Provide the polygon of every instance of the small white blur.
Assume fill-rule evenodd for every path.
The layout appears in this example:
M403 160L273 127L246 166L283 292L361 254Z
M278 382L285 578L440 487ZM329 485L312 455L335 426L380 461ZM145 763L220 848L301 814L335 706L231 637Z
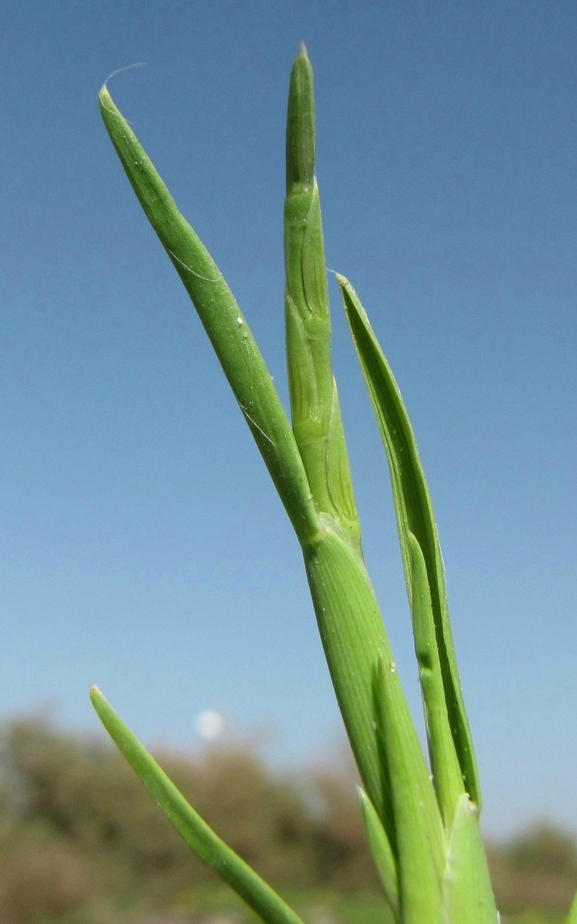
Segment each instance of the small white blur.
M201 737L206 740L214 740L220 736L224 729L225 723L223 716L214 711L206 710L197 715L194 722L196 730Z

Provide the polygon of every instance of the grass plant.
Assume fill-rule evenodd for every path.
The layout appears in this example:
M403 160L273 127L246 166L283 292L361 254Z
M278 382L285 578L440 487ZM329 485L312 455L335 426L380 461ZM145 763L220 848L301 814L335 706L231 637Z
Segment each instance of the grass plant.
M498 920L479 824L481 796L471 737L461 692L449 619L441 554L432 506L409 418L394 378L355 290L344 276L336 274L346 317L387 455L410 608L428 740L428 761L422 752L365 563L330 348L331 328L318 186L314 175L315 127L312 69L302 46L291 72L287 122L285 227L285 323L291 417L289 421L246 320L211 256L176 206L168 190L104 86L99 96L102 118L131 185L194 304L289 517L302 550L307 577L330 674L362 782L360 801L368 839L390 912L396 924L493 924ZM183 838L267 924L301 924L299 915L208 827L117 715L96 687L90 693L97 713L124 756ZM575 905L568 922L577 924Z

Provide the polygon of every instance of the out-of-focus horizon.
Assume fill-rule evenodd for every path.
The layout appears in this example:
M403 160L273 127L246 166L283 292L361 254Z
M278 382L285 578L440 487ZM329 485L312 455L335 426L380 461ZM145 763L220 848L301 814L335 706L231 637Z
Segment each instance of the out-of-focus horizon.
M187 297L135 201L97 115L97 91L109 73L138 61L148 65L113 79L110 91L236 294L284 399L282 225L286 96L291 63L303 38L315 71L318 127L317 158L328 265L350 277L371 316L411 414L439 522L459 664L484 786L486 831L502 838L540 818L577 831L577 673L575 457L577 202L576 172L577 8L568 2L319 2L260 2L24 3L8 0L0 10L0 43L6 85L2 98L2 258L0 275L1 595L4 616L0 663L0 717L31 713L42 702L58 703L64 727L96 732L87 692L95 681L141 739L187 749L200 742L198 716L222 716L242 734L253 727L277 730L269 750L277 765L296 765L327 749L342 733L297 548L288 523ZM385 461L333 288L334 357L369 565L411 703L419 711L418 687Z

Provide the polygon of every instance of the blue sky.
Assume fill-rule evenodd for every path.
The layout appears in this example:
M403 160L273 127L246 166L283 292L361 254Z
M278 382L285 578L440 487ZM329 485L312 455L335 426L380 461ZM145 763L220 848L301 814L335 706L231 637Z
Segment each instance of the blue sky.
M217 260L253 329L284 399L282 225L286 94L291 61L304 38L315 70L318 126L317 159L328 265L350 277L363 300L402 388L413 421L439 521L461 673L485 789L487 831L500 836L542 816L577 830L577 552L576 456L577 7L566 0L491 2L234 2L8 2L0 7L0 40L3 69L1 169L0 354L0 582L4 626L0 651L0 715L6 717L55 703L64 726L96 732L87 694L95 681L144 741L197 747L194 717L205 708L224 712L241 734L275 728L270 748L275 760L294 762L329 752L340 728L297 547L285 515L179 280L141 214L99 120L96 92L111 71L141 61L148 66L116 77L109 88L185 213ZM332 283L335 363L371 571L398 661L416 709L418 693L385 461Z

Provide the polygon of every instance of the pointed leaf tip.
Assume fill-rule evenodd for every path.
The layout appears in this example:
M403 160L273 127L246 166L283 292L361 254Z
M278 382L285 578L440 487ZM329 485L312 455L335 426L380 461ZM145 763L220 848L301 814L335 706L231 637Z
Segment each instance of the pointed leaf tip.
M111 100L110 94L106 83L104 83L101 88L99 92L99 102L101 106L104 106L105 102Z
M308 188L313 186L315 150L315 123L312 68L305 49L301 46L292 66L290 81L287 119L286 164L287 191L295 186Z

